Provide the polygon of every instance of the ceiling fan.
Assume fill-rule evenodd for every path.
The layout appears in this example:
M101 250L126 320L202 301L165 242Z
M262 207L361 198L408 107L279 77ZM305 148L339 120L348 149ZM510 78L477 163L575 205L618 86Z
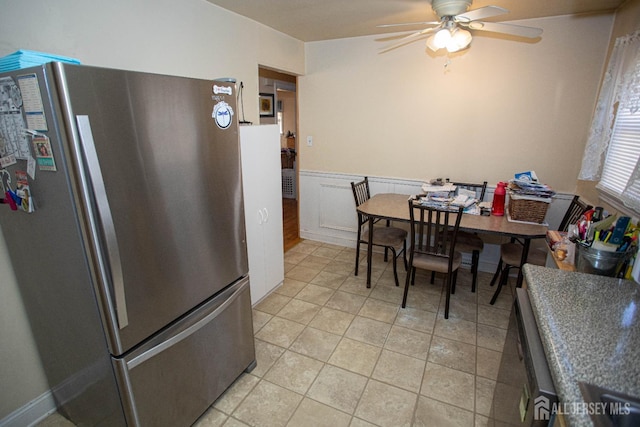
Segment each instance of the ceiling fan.
M497 6L487 6L468 11L473 0L432 0L432 8L435 14L439 17L440 21L434 22L421 22L379 25L378 27L387 27L417 25L426 25L430 27L405 36L393 44L382 49L379 53L383 53L421 39L428 36L427 47L433 51L444 49L451 53L467 48L473 39L469 30L499 33L534 39L540 36L544 30L537 28L503 23L487 22L481 20L508 13L508 10Z

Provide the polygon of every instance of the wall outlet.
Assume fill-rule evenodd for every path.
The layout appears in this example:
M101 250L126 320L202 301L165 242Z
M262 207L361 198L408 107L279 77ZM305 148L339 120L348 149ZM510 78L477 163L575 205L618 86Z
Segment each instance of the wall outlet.
M307 146L311 147L312 145L313 147L313 137L311 136L307 136Z

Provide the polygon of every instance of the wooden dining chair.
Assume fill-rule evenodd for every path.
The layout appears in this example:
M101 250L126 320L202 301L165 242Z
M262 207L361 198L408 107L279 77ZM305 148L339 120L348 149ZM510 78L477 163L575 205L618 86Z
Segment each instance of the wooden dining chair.
M372 245L380 247L384 247L384 261L388 262L388 251L392 251L393 263L393 269L396 286L400 286L397 273L397 258L402 254L406 271L407 267L406 250L407 231L401 228L391 226L390 221L387 220L385 226L374 226ZM360 255L360 244L368 244L369 234L368 224L370 218L356 211L358 224L356 249L355 270L355 277L358 273ZM364 177L362 181L356 183L351 182L356 208L366 201L370 199L370 193L368 177ZM375 219L374 224L378 223L381 219Z
M579 195L574 195L574 196L559 226L559 231L567 231L570 224L575 224L578 220L584 213L592 208L592 206L585 203L586 202L581 201Z
M490 284L492 287L498 280L498 286L490 302L493 305L497 299L503 286L505 286L508 280L509 271L512 269L517 269L521 268L523 244L517 239L511 239L511 242L502 244L500 248L501 256L495 273ZM559 226L559 231L567 231L570 224L575 223L585 211L591 209L591 206L580 200L578 195L575 195L572 200ZM544 266L546 263L546 257L547 253L546 249L530 248L527 258L527 263Z
M509 243L504 243L500 245L500 259L495 273L489 285L493 287L498 279L498 286L489 304L493 305L497 299L503 287L507 284L510 270L521 268L522 253L524 246L524 242L513 237ZM546 251L541 248L530 248L527 257L526 263L544 266L546 263Z
M405 308L410 284L414 286L416 270L418 268L425 270L444 274L444 280L446 296L444 317L448 320L450 296L457 277L457 272L462 260L462 256L456 249L458 232L463 210L462 206L454 212L422 204L415 198L410 198L408 203L410 220L409 270L407 274L402 304L402 308Z

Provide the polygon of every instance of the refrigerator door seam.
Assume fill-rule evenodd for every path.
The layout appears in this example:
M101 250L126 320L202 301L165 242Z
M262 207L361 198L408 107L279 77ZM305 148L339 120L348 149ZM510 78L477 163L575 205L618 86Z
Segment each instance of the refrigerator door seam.
M96 202L100 216L107 249L111 275L111 279L115 300L115 306L119 329L124 329L128 324L128 318L122 268L115 228L100 167L88 116L82 115L77 115L76 117L79 135L83 148L84 156L88 167L88 171L93 189Z
M213 311L195 323L168 339L155 346L127 362L127 368L131 370L142 363L169 348L177 344L186 338L190 336L208 324L221 314L230 305L236 300L244 289L246 281L242 281L233 286L237 287L230 296L218 307Z
M124 406L128 424L132 424L132 426L140 426L139 416L132 385L129 370L125 369L121 361L111 359L115 369L115 373L118 381L121 382L121 401Z

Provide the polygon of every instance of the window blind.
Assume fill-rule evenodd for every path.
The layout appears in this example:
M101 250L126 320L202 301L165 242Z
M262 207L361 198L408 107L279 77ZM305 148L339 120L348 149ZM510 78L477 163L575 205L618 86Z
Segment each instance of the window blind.
M640 212L640 30L631 34L620 37L616 40L603 81L583 158L579 179L598 181L597 188L601 190L601 197L621 209L630 208L636 213Z
M640 155L640 111L633 113L627 108L623 108L618 110L615 121L611 139L600 183L601 187L617 195L621 195L625 189L636 166Z

